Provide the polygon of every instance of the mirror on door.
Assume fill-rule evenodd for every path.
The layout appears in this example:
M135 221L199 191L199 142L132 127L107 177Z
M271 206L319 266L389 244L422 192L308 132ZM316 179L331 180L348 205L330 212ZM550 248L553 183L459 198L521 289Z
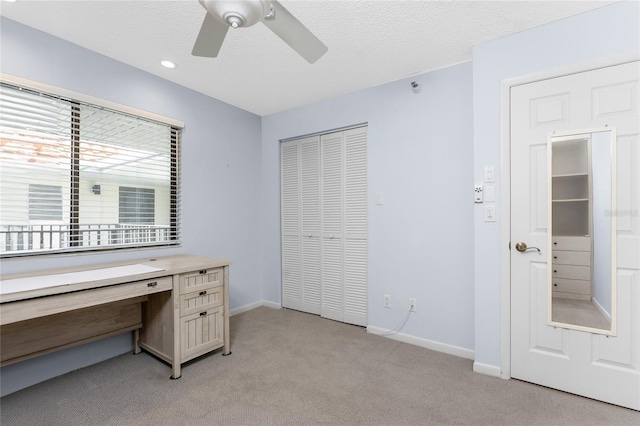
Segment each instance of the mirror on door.
M585 133L555 133L548 139L549 168L549 214L548 253L549 277L548 281L549 325L615 336L616 307L615 254L615 135L612 129Z

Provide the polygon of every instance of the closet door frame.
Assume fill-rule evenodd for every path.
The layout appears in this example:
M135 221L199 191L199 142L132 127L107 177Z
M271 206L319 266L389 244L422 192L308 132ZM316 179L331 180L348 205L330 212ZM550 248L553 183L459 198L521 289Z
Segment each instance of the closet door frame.
M362 326L368 325L368 195L367 191L368 177L368 160L367 123L281 140L281 185L282 305L284 307L321 315L323 317ZM319 173L318 190L319 228L318 226L319 257L316 269L308 263L305 268L304 251L305 235L311 242L315 237L314 231L309 235L302 229L304 219L301 187L303 180L301 144L312 138L318 138L318 162L317 166ZM325 203L323 186L325 177L323 140L332 136L340 138L339 176L333 178L339 180L339 195L340 199L339 224L337 228L325 229ZM285 146L297 146L297 159L298 193L296 213L298 230L295 240L295 246L290 245L292 235L286 236L292 229L287 229L286 218L291 212L285 210L285 193L284 150ZM316 274L320 284L320 299L317 306L304 303L305 286L309 280L305 280L305 269L307 274ZM359 208L351 211L347 206L347 191L353 188L352 192L359 200ZM328 280L331 275L333 279L333 298L339 297L339 303L334 299L327 310ZM347 140L354 135L362 142L348 153ZM356 171L347 170L348 155L356 160ZM298 268L294 271L288 270L286 262L298 259ZM296 280L299 284L298 289L299 293L292 296L291 285ZM348 263L347 257L354 259L346 252L355 253L357 261ZM332 262L324 263L332 253L334 258ZM359 225L352 226L359 219L363 221ZM289 246L286 240L289 236Z

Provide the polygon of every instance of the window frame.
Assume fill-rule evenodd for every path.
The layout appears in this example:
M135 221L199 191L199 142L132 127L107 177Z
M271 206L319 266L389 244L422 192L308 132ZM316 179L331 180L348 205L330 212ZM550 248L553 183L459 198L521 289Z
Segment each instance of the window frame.
M184 122L157 114L59 87L29 80L0 72L0 82L9 86L41 93L59 98L68 102L72 105L72 120L76 114L79 119L79 109L75 105L85 105L91 107L106 109L138 118L159 123L169 127L171 141L169 147L169 153L171 160L169 182L170 194L169 198L170 206L176 206L169 209L169 239L165 241L147 243L119 245L83 246L71 243L68 247L59 249L27 250L4 252L0 252L0 259L19 257L61 255L83 252L82 253L161 248L169 246L174 247L181 245L182 225L180 220L181 214L181 134L184 127ZM80 232L79 215L74 216L72 211L72 218L68 224L71 236ZM70 179L70 188L79 185L79 176L72 171L72 175ZM79 141L76 131L72 131L71 144L78 146L74 141Z

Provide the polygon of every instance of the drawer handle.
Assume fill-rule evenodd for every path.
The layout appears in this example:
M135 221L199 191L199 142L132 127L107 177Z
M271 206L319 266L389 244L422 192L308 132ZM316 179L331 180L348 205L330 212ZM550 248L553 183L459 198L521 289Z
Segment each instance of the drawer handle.
M207 311L203 311L205 312L201 312L200 315L201 316L203 316L207 315Z
M557 242L553 242L554 245L557 245Z
M555 288L556 287L559 285L555 283L553 284Z
M146 284L148 285L146 286L151 287L155 287L157 286L157 282L150 282Z
M207 294L207 291L202 291L198 294L201 296L203 296Z
M206 274L207 272L207 270L201 270L200 269L199 274Z
M555 273L557 273L557 270L552 271Z

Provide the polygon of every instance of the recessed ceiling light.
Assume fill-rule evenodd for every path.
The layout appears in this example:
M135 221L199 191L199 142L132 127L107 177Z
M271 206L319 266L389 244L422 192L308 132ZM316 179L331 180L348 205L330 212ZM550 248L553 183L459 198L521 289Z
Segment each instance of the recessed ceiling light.
M173 62L167 60L163 60L162 62L161 60L161 65L167 68L171 68L170 69L177 67L176 66Z

